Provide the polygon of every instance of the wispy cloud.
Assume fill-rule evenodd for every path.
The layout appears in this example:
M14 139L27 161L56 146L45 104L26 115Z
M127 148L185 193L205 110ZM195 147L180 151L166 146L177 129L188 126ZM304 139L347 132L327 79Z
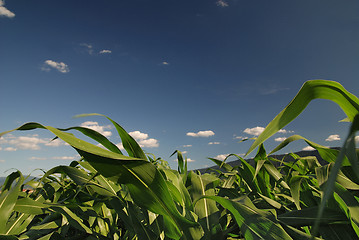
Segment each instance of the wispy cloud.
M34 157L30 157L29 160L45 161L46 160L75 160L76 157L72 156L57 156L49 158L47 157L40 157L32 156Z
M337 134L333 134L335 135L331 135L326 139L325 140L325 141L329 141L329 142L333 141L337 141L341 140L340 136Z
M5 2L6 1L0 0L0 17L6 17L11 18L15 17L15 14L9 10L5 7L4 8Z
M68 73L70 71L68 65L63 62L58 62L51 60L47 60L44 62L44 66L42 68L43 71L50 71L52 67L53 68L57 70L62 73Z
M104 50L99 51L99 54L111 54L112 52L113 51L109 50L104 49Z
M96 131L100 133L106 137L110 137L112 134L112 132L107 130L110 129L111 129L111 125L103 126L99 125L98 122L91 121L88 121L84 122L79 126L89 128Z
M264 131L264 127L262 127L256 126L258 127L251 128L247 128L242 132L249 134L249 135L258 136Z
M247 140L248 138L249 137L237 136L234 135L233 139L240 140Z
M294 131L284 130L286 129L281 129L277 132L280 133L285 134L290 133L294 133Z
M209 142L208 145L219 145L221 143L219 142Z
M73 156L54 156L56 157L52 157L51 159L58 160L73 160L76 158Z
M7 147L2 150L6 151L10 151L8 152L17 151L17 148L11 147Z
M183 145L183 147L192 147L192 145Z
M228 7L229 6L227 2L223 0L218 0L216 3L217 6L224 7Z
M89 54L92 55L94 52L93 46L91 44L85 43L81 43L80 46L84 47L85 51Z
M40 150L42 145L43 146L47 146L56 147L63 145L67 144L66 143L59 139L58 139L51 141L51 139L45 138L41 138L36 134L29 136L21 136L17 137L10 134L7 136L3 137L1 142L0 143L0 144L4 145L8 145L6 147L2 148L0 148L0 150L5 151L15 151L19 149L24 150Z
M204 131L200 131L196 133L192 132L190 132L186 133L187 136L196 137L209 137L215 135L215 133L211 130L208 130Z
M160 64L163 65L169 65L171 64L166 61L164 61Z

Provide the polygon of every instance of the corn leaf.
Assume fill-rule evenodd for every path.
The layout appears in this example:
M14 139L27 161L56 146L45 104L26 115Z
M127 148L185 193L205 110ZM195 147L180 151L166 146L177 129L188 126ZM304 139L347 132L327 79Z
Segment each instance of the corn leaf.
M267 125L265 129L258 137L248 150L246 156L267 139L284 127L296 118L306 107L312 100L320 98L321 99L327 99L332 101L338 104L347 116L350 121L353 121L355 115L359 113L359 99L355 96L346 90L343 86L338 83L333 81L321 80L312 80L304 83L304 84L292 101Z

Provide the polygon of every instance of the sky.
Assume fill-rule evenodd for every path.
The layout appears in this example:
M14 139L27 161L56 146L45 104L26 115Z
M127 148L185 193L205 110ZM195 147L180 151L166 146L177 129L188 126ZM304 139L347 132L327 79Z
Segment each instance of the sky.
M249 148L253 140L241 142L242 139L256 137L263 129L293 98L306 80L323 79L337 81L355 95L359 95L359 0L317 0L193 0L189 1L161 0L108 0L104 1L82 0L47 1L43 0L0 0L0 132L16 128L27 122L35 122L59 128L82 126L98 130L121 148L121 141L115 129L106 118L97 116L80 118L73 118L76 114L91 113L105 114L117 122L133 136L146 152L166 160L173 169L178 168L174 156L170 157L175 150L181 151L187 157L190 170L215 165L207 157L222 159L232 153L243 155ZM40 169L47 170L57 165L66 165L79 158L75 150L59 140L51 141L54 136L45 130L14 132L0 138L0 176L6 176L16 169L26 174L42 174ZM324 146L341 146L348 130L349 124L338 121L346 117L337 105L327 100L314 100L300 116L264 143L268 153L287 137L297 134ZM283 148L282 153L294 152L309 148L305 141L296 141ZM77 133L72 132L83 139L95 143Z

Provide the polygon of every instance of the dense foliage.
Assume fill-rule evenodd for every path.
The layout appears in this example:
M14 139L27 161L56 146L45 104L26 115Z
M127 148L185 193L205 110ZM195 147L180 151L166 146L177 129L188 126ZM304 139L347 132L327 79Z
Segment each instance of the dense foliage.
M81 159L73 162L68 166L58 166L46 172L41 179L25 179L21 172L15 171L9 175L1 189L0 202L0 239L151 239L335 239L359 239L359 167L355 143L355 133L359 127L359 99L347 91L339 83L323 80L315 80L306 82L296 96L280 114L269 123L265 130L255 141L247 153L258 147L253 166L239 156L233 155L241 161L241 165L233 168L224 161L212 159L221 169L204 174L187 170L187 161L177 150L178 170L170 169L164 160L150 155L146 155L137 143L119 124L108 118L116 128L128 156L122 153L120 149L101 134L90 129L81 127L73 127L66 129L59 129L37 123L27 123L16 129L0 134L0 136L15 130L47 129L59 138L65 141L79 153ZM297 135L289 137L268 155L264 149L263 142L299 115L311 100L316 98L328 99L338 104L348 116L346 120L352 122L348 136L341 150L330 149ZM292 154L294 162L288 162L268 156L297 139L302 139L319 151L320 155L327 163L322 165L314 156L302 157ZM105 149L75 137L69 130L78 131L103 145ZM31 186L35 191L22 191Z

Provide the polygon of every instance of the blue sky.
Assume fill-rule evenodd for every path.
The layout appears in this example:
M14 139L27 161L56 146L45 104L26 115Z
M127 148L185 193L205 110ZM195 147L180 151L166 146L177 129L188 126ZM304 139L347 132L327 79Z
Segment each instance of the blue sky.
M42 0L0 0L0 132L15 128L24 123L33 121L56 127L85 126L99 130L120 146L120 141L114 129L106 119L100 117L72 118L75 114L90 113L102 113L114 119L136 138L146 151L166 160L176 169L176 163L170 155L176 150L183 151L190 160L189 167L193 169L214 165L207 157L223 158L228 153L244 154L252 142L248 141L237 143L243 138L256 136L292 99L306 80L315 79L336 80L357 96L359 92L359 2L355 0L341 1L328 0L274 1L258 0L212 0L179 1L169 0L46 1ZM27 173L36 168L48 169L59 164L67 164L78 158L74 150L59 141L51 142L52 135L43 130L12 133L0 139L0 175L6 175L12 167ZM337 122L345 116L335 104L324 100L316 100L311 103L301 116L267 141L264 146L270 151L283 139L295 133L326 146L341 146L349 124ZM297 151L306 147L305 142L295 142L286 147L283 152Z

